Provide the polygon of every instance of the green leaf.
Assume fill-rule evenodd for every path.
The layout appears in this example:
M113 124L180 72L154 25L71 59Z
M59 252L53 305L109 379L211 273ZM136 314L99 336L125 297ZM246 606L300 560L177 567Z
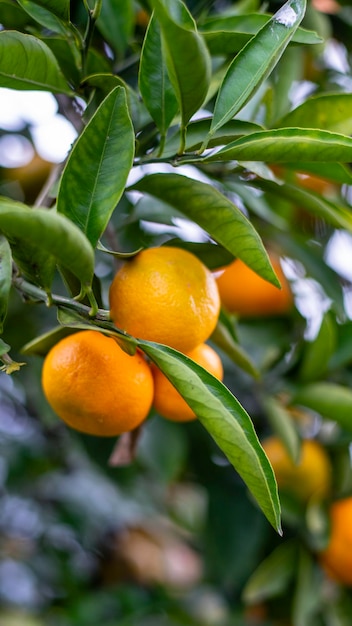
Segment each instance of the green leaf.
M303 353L299 369L299 378L306 383L318 379L326 373L329 361L334 352L336 344L336 324L330 312L328 312L323 316L318 333L313 341L307 341L304 345Z
M243 179L236 183L233 178L226 180L226 188L233 192L242 200L244 205L249 211L251 213L258 216L279 230L287 230L288 224L284 217L279 214L275 206L268 200L264 194L253 193L253 189L249 186L243 184ZM251 172L253 167L254 162L251 162ZM262 162L259 166L263 166ZM241 163L242 167L245 164Z
M21 90L39 90L67 94L72 96L73 92L69 87L60 69L55 57L48 46L35 37L15 31L2 31L0 34L0 87L4 87Z
M206 243L187 241L178 238L174 238L167 241L166 245L185 249L189 251L199 258L209 269L214 270L230 263L233 259L233 255L221 246L206 242Z
M293 36L304 15L306 4L306 0L288 0L244 47L235 58L229 67L221 86L215 105L213 119L209 135L209 139L218 128L235 116L269 75L277 63Z
M179 108L181 112L182 127L185 128L191 117L202 105L206 97L210 81L210 57L206 46L201 35L197 32L195 23L185 4L179 0L174 0L171 4L165 0L150 0L161 28L162 40L169 76L177 97Z
M100 73L87 76L83 81L82 86L94 87L98 93L98 106L102 101L115 87L119 86L124 88L126 92L127 103L132 121L136 129L140 129L145 124L150 121L149 115L140 100L139 94L130 87L125 81L118 76L108 73Z
M202 26L201 32L212 55L226 55L233 54L241 50L248 42L262 28L268 23L272 16L268 14L260 13L252 13L241 15L226 15L208 19ZM298 28L291 38L292 43L306 44L318 44L323 42L322 38L316 33L310 30L303 28Z
M120 58L125 51L129 41L132 32L134 15L133 8L133 3L129 0L103 0L101 7L101 11L98 19L96 25L106 40Z
M225 386L200 366L184 355L171 348L150 342L139 340L138 345L163 372L183 397L196 414L202 424L210 434L244 481L267 518L276 530L280 533L280 509L275 478L270 464L260 444L249 416L241 405Z
M17 0L21 7L35 20L49 30L58 33L62 35L68 35L69 31L66 24L62 20L49 10L43 6L34 1L30 0Z
M32 0L36 4L43 7L58 17L62 20L68 22L70 18L70 0Z
M178 104L176 96L168 75L165 62L162 51L160 28L156 18L152 15L145 37L141 53L139 77L139 88L145 105L159 130L160 134L164 136L178 110Z
M350 211L347 207L341 206L328 200L317 194L294 185L288 184L279 184L272 181L256 179L250 182L252 185L279 197L284 198L293 203L298 207L305 208L314 215L323 219L337 228L342 228L351 231L352 227L352 216Z
M329 93L312 97L308 99L302 104L282 118L275 126L287 127L314 128L348 135L352 134L352 94L348 93Z
M204 162L225 161L235 160L242 161L264 161L268 163L281 163L293 161L336 161L348 163L352 160L352 138L344 135L323 130L291 128L282 128L277 130L259 131L236 140L220 150L204 158Z
M247 582L243 591L243 599L245 603L257 603L279 595L286 590L293 577L297 564L297 546L296 542L291 540L283 543L272 552L262 561Z
M251 358L237 341L233 333L224 319L224 314L222 313L215 329L211 336L211 340L228 355L233 362L244 371L256 379L260 379L260 373L258 369Z
M214 147L230 143L240 136L247 135L264 129L257 124L250 122L239 120L231 120L215 133L209 143L209 147ZM209 130L212 118L204 118L199 120L195 120L190 123L187 128L186 147L186 151L194 151L201 147L203 141ZM175 155L180 144L180 132L176 132L168 138L163 153L163 157Z
M326 381L313 383L300 387L293 396L290 403L294 405L301 405L315 411L324 417L336 422L348 431L352 432L352 391L347 387Z
M271 128L276 120L292 109L292 90L294 84L299 84L302 79L302 67L304 64L307 53L306 48L299 48L292 46L288 46L282 56L280 61L275 68L269 82L267 92L264 97L263 102L265 106L265 119L267 127ZM289 124L285 126L295 126ZM298 33L299 29L295 32Z
M3 230L4 234L8 237L14 262L24 277L42 288L49 294L53 279L55 268L55 258L49 254L46 248L39 245L37 240L26 239L25 234L21 228L13 232L3 229L0 222L0 232ZM9 199L0 197L0 216L4 205L8 213L12 206L15 209L29 212L31 210L27 206Z
M194 180L182 175L172 174L150 174L138 181L132 188L152 195L164 201L173 206L208 232L211 237L234 255L242 259L245 263L266 280L278 286L279 284L261 239L251 223L235 205L219 191L209 184Z
M283 443L289 455L294 463L298 463L299 461L301 450L301 441L293 422L291 414L287 410L277 399L271 396L265 397L263 402L267 416L273 431L276 433Z
M124 190L127 178L133 163L134 147L134 133L127 105L125 90L118 86L104 100L78 139L71 152L63 173L59 189L57 208L58 212L65 215L77 225L85 234L94 248L104 231L111 216Z
M294 592L292 610L292 624L302 626L311 626L314 621L314 617L320 612L323 601L323 596L321 580L320 576L314 571L315 565L313 556L301 545L297 555L298 557L298 570L296 576L296 588Z
M82 60L80 51L72 37L66 34L65 36L55 35L57 36L51 35L47 37L41 37L41 39L50 49L53 53L67 81L71 84L79 88L81 79Z
M12 268L12 258L10 246L6 238L2 235L0 235L0 333L3 333L3 325L7 312L9 295L11 286Z
M30 209L24 205L12 202L5 198L0 198L0 230L8 239L11 245L14 240L16 244L21 244L23 248L30 247L34 255L36 249L41 262L51 262L51 257L60 265L66 267L79 278L84 292L90 288L94 273L94 252L89 242L82 232L66 217L58 214L51 210L41 209ZM34 264L37 258L35 255L33 260Z
M28 355L34 355L38 356L45 357L51 348L62 339L70 334L77 332L67 327L59 326L26 343L21 349L21 354Z
M76 312L63 306L58 309L57 317L60 324L67 328L78 330L98 330L110 337L114 338L120 346L126 353L131 355L135 354L137 344L137 340L133 337L121 331L114 326L112 322L104 322L96 320L89 321L87 318L82 316Z

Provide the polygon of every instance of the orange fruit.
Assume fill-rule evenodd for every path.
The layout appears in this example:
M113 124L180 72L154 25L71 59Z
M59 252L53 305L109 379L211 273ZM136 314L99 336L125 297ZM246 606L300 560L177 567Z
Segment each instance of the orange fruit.
M336 185L328 180L315 175L296 172L296 182L302 187L322 195L329 194L331 195L336 189Z
M216 326L220 307L220 300L217 286L214 276L198 258L190 252L174 247L165 246L146 249L125 263L117 273L111 285L109 294L111 319L117 327L136 337L165 344L183 352L191 350L208 339Z
M302 441L301 454L299 462L295 464L289 455L281 440L275 436L271 436L264 441L262 445L270 461L274 471L279 489L283 491L291 494L301 501L306 502L313 498L319 500L326 498L330 492L332 471L330 460L323 446L316 441L307 439Z
M346 585L352 586L352 496L333 502L330 508L330 518L331 526L329 542L325 550L322 551L319 556L321 564L327 573L334 579Z
M38 154L35 154L32 160L25 165L20 166L13 168L6 169L6 177L13 181L18 181L22 189L25 201L30 204L34 202L48 178L54 166L54 164L41 158Z
M246 317L281 314L287 313L292 308L292 294L287 280L280 265L280 259L275 254L270 255L271 262L281 284L281 290L262 278L245 264L242 260L238 259L234 260L230 265L226 266L220 274L216 277L222 304L230 313L236 313L241 316Z
M115 340L93 330L87 330L70 335L58 342L49 352L45 358L42 373L42 384L45 396L55 412L66 424L79 431L98 436L115 436L134 429L146 418L151 407L154 390L153 379L150 368L140 353L130 356L121 349Z
M196 419L196 415L176 389L158 367L153 364L151 365L154 381L154 400L153 404L158 413L162 416L173 421L184 422ZM203 367L221 381L223 378L223 368L221 360L216 351L207 344L201 344L191 351L187 352L187 356Z

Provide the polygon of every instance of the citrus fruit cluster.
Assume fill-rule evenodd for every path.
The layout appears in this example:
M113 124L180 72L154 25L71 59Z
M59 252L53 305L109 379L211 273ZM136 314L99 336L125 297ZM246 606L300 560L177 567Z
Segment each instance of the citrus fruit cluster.
M262 279L238 259L229 265L219 277L213 273L193 254L183 249L169 246L145 249L122 265L111 283L109 293L110 316L116 327L138 339L164 344L183 353L219 379L223 380L223 368L219 355L206 342L214 330L218 320L221 302L231 311L252 315L286 311L291 304L291 293L278 261L274 258L273 265L283 286L281 291ZM54 346L45 359L42 380L45 396L57 415L73 428L93 435L113 436L132 430L144 421L153 405L161 416L176 421L188 421L196 418L195 414L161 371L154 364L150 365L139 351L133 357L126 354L114 339L94 330L78 332L67 337Z
M134 429L145 420L153 404L161 416L178 421L195 419L195 415L181 396L157 367L149 364L139 350L133 357L124 352L115 339L104 335L97 330L88 330L69 335L54 346L45 357L42 375L42 386L48 402L59 417L75 430L98 436L115 436ZM186 354L221 380L223 374L221 360L215 351L205 343L216 326L220 309L220 300L215 277L195 255L182 249L166 246L144 250L125 263L117 273L110 287L109 297L111 319L119 329L138 338L165 344Z

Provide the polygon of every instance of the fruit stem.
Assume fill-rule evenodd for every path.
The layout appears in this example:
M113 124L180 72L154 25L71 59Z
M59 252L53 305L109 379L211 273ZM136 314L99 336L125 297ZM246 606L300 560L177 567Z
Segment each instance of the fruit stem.
M63 306L77 312L85 317L102 321L106 321L110 320L110 314L108 310L98 308L94 299L95 304L93 308L93 301L90 299L91 307L83 304L74 299L67 298L56 294L50 294L50 298L44 290L26 281L22 277L16 276L13 279L13 284L17 290L21 293L24 298L36 302L44 302L48 307L53 306Z
M82 57L82 64L83 78L86 73L86 67L88 52L91 42L93 35L95 24L100 14L101 9L102 5L102 0L96 0L94 8L92 10L89 8L88 1L84 0L84 4L88 14L87 24L83 42Z

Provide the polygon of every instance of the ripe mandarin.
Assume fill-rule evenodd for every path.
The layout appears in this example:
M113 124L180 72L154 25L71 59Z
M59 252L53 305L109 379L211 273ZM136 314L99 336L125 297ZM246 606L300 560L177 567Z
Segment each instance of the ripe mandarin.
M352 497L349 497L333 502L330 508L330 516L331 526L329 542L325 550L321 552L319 556L322 566L333 579L346 585L352 586Z
M249 317L267 315L275 315L287 313L291 309L293 301L290 287L281 267L279 258L272 254L270 256L272 265L281 284L281 290L262 278L251 269L241 260L237 259L223 269L222 273L218 275L217 280L221 301L224 306L229 312L238 314L244 317Z
M307 502L312 498L319 499L324 499L329 493L331 485L331 473L332 473L330 460L325 450L321 444L316 441L307 439L302 441L301 454L299 462L295 464L289 455L281 440L275 436L271 436L264 441L262 445L271 463L275 474L279 489L293 495L300 501Z
M220 300L217 286L214 276L202 262L193 254L180 248L164 246L146 249L125 263L117 273L110 287L109 297L111 318L116 326L136 337L165 344L183 352L191 350L209 338L216 325L220 308Z
M154 379L154 398L153 405L159 414L164 417L173 421L184 422L196 419L196 415L179 393L158 367L153 364L151 366ZM201 344L191 351L187 353L187 356L203 367L221 381L223 378L223 368L221 360L216 351L207 344Z
M115 436L134 429L147 417L152 403L154 390L153 379L150 368L140 353L130 356L121 349L115 340L93 330L87 330L70 335L60 341L50 350L45 359L42 374L42 385L47 400L57 415L72 428L85 433L98 436Z

